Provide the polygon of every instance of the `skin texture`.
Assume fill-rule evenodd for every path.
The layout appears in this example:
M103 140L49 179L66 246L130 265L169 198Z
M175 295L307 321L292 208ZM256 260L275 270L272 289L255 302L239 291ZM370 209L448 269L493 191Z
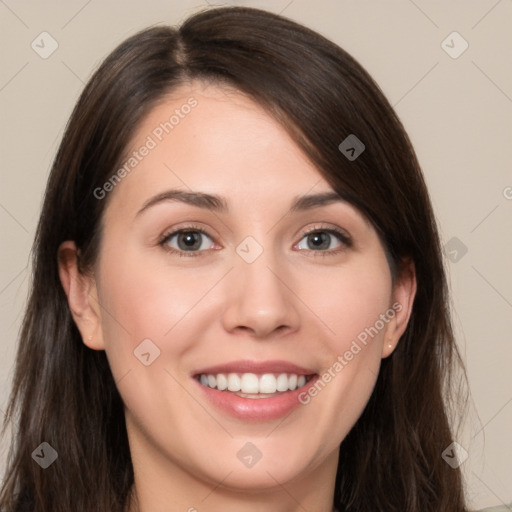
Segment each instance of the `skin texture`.
M307 211L288 213L292 201L303 195L333 191L327 182L296 146L282 127L248 97L223 87L194 82L182 86L151 111L134 136L129 152L142 146L154 129L192 96L198 103L109 194L99 257L90 275L80 275L76 265L76 247L71 240L60 245L60 275L74 319L86 345L95 350L105 350L123 400L134 469L138 510L157 512L176 510L268 511L331 510L339 445L364 409L376 380L381 358L390 356L408 322L416 285L413 266L407 266L393 286L385 252L375 230L355 208L341 201ZM199 368L236 360L285 360L322 374L334 365L360 333L372 325L398 301L400 310L311 401L276 421L246 422L226 415L204 399L191 375ZM174 201L164 201L137 213L149 199L170 189L223 195L229 206L229 212L216 212ZM205 232L199 255L180 257L158 244L164 235L191 224ZM349 247L332 234L325 249L314 249L304 232L313 229L343 229L354 242ZM252 236L264 250L254 262L248 264L235 250L247 236ZM160 356L146 367L132 353L147 337L160 349ZM249 469L236 456L246 442L254 443L263 457ZM177 236L166 244L182 251Z

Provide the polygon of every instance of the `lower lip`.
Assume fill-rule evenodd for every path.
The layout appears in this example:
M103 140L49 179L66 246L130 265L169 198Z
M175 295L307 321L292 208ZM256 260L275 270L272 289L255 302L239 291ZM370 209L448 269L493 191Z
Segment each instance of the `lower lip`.
M318 375L314 375L303 387L269 398L249 398L241 397L229 391L221 391L202 385L197 379L193 379L200 388L209 401L216 407L225 413L238 419L246 421L265 421L278 419L289 414L294 410L303 404L299 400L299 395L307 391L310 386L316 382Z

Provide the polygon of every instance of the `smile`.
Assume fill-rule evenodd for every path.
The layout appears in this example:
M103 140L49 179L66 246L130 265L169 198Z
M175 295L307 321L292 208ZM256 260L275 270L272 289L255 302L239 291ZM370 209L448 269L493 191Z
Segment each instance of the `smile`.
M227 374L223 373L214 374L201 374L197 377L202 385L214 389L232 392L239 396L247 398L267 398L298 389L305 385L312 377L303 375L281 373L279 374L267 373L260 375L253 373L231 373Z
M215 410L240 420L253 422L274 420L288 415L302 405L298 396L305 391L308 386L313 384L319 377L315 370L306 368L284 361L263 361L259 362L244 360L198 369L191 375L196 383L201 394Z

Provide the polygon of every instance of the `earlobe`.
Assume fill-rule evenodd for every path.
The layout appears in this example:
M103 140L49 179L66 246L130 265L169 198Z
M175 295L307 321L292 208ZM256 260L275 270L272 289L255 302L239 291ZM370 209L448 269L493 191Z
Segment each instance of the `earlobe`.
M417 286L415 267L413 260L407 259L402 262L400 273L396 280L393 290L393 301L392 308L395 313L389 323L386 332L386 337L382 352L382 358L388 357L395 350L400 338L406 330L412 311L414 300L416 294Z
M96 350L103 350L104 348L98 305L96 288L94 280L91 276L85 275L80 272L78 266L78 252L76 245L73 241L66 241L61 244L58 251L58 263L60 280L68 300L68 304L74 321L80 331L84 344L90 348Z

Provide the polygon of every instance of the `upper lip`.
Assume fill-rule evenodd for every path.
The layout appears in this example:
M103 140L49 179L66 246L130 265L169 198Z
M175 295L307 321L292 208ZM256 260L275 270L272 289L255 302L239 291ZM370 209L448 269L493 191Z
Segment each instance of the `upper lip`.
M312 375L317 373L313 370L282 360L253 361L249 360L239 360L207 367L194 371L194 375L208 374L213 375L221 373L253 373L257 374L274 373L285 373L301 375Z

